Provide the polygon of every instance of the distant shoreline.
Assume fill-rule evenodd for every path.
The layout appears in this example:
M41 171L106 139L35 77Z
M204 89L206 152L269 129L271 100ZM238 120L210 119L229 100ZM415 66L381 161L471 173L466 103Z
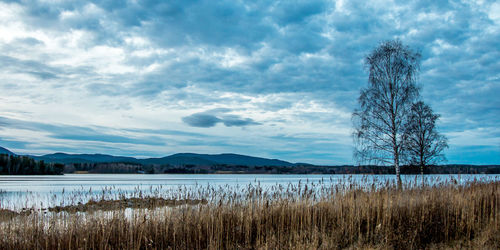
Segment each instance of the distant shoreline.
M363 165L359 166L351 165L321 166L302 163L291 163L274 159L265 159L233 154L207 155L184 154L175 156L175 161L170 157L166 160L140 163L128 161L117 157L101 156L101 161L91 162L74 162L73 158L55 159L48 160L33 158L26 156L8 155L2 154L0 158L0 175L57 175L66 173L87 174L212 174L298 174L303 175L326 174L342 174L353 175L357 174L370 175L395 175L395 169L391 166ZM500 165L481 165L449 164L447 165L429 165L424 170L424 174L500 174ZM402 165L400 174L420 174L420 166ZM237 162L235 163L216 163L216 161L224 162ZM97 159L95 155L90 155L91 159Z
M66 164L64 173L90 174L94 173L101 174L117 174L122 173L135 174L211 174L291 174L311 175L326 174L341 174L354 175L358 174L367 175L394 175L394 168L390 166L354 166L350 165L336 166L321 166L309 165L287 166L256 166L234 165L219 165L205 166L187 165L183 166L161 165L142 165L119 163L95 163L91 164ZM500 174L500 165L440 165L426 167L424 174ZM415 166L401 166L401 174L408 175L420 174L420 168Z
M87 166L87 170L66 171L65 174L216 174L220 175L233 174L248 174L303 175L322 175L326 174L359 175L395 175L393 167L387 166L314 166L310 165L306 166L296 166L292 167L284 166L268 166L264 167L254 166L223 166L219 165L213 166L143 166L132 165L131 167L125 164L103 163L98 163ZM500 174L500 165L443 165L439 166L431 166L427 167L424 174L428 175L437 174ZM420 169L413 166L402 166L401 171L402 175L420 175ZM69 166L66 170L74 169Z

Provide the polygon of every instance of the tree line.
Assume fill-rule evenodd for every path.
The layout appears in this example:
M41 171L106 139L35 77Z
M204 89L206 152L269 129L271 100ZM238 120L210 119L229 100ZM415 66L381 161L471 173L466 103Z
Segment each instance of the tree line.
M64 164L56 163L46 163L42 160L43 161L37 161L27 156L18 156L14 155L0 154L0 174L5 175L58 175L63 173L64 168Z
M308 165L282 166L257 166L235 165L220 164L210 165L196 165L190 164L176 165L166 164L144 165L133 163L118 163L80 163L66 164L64 173L98 173L119 174L132 173L155 174L349 174L370 174L391 175L395 174L394 168L382 168L376 165L361 165L357 166L351 165L329 166ZM425 169L425 174L500 174L500 165L487 165L483 166L471 165L433 165ZM419 174L420 170L419 166L413 165L402 165L400 168L400 174Z
M110 162L108 163L105 162L101 163L70 163L65 165L64 173L80 173L84 172L91 173L121 174L144 173L143 165L137 163L117 162Z

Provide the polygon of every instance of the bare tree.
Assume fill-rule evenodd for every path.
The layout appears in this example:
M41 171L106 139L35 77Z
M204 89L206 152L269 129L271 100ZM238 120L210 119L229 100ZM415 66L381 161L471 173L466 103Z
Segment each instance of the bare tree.
M442 153L443 150L448 147L447 138L437 132L435 123L441 117L437 114L434 114L432 108L421 101L419 101L412 105L410 114L409 115L409 122L406 128L408 137L408 140L406 144L407 157L410 164L416 165L420 166L421 175L423 176L425 167L430 164L434 164L440 161L444 161L446 157Z
M420 54L403 45L399 40L385 42L373 50L371 54L366 57L365 64L369 72L369 86L361 90L359 100L359 107L353 114L354 131L353 135L356 148L354 155L358 163L367 162L394 166L397 178L398 187L401 187L400 166L400 158L407 140L406 127L408 120L408 114L412 104L419 96L419 90L416 83L420 62Z

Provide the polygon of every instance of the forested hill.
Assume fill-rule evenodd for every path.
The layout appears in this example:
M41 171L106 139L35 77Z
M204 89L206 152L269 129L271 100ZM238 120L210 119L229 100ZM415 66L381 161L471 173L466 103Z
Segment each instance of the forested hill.
M235 154L203 154L185 153L175 154L160 158L154 158L140 159L129 157L116 156L100 154L74 154L57 153L40 156L30 156L37 160L44 160L45 162L71 164L72 163L80 164L97 163L131 163L145 165L163 165L182 166L191 165L202 166L221 165L219 164L232 165L259 166L292 166L295 164L277 159L271 159Z

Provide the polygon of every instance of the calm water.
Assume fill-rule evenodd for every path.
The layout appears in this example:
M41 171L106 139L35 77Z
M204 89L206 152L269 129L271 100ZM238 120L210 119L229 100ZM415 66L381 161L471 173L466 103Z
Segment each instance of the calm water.
M301 175L230 175L205 175L162 174L156 175L130 174L121 174L117 175L109 174L69 174L58 176L0 176L0 208L19 209L25 207L43 207L83 202L101 197L116 198L120 196L129 196L139 193L172 197L183 190L195 193L197 189L211 187L226 189L242 189L249 185L259 185L265 189L278 185L284 185L313 184L317 187L323 185L328 185L340 183L354 183L371 185L373 183L383 183L387 181L395 181L395 177L391 175ZM489 181L493 180L500 181L500 175L430 175L425 177L428 183L436 184L448 181L452 178L461 183L473 180ZM403 182L408 183L420 182L419 176L403 176Z

